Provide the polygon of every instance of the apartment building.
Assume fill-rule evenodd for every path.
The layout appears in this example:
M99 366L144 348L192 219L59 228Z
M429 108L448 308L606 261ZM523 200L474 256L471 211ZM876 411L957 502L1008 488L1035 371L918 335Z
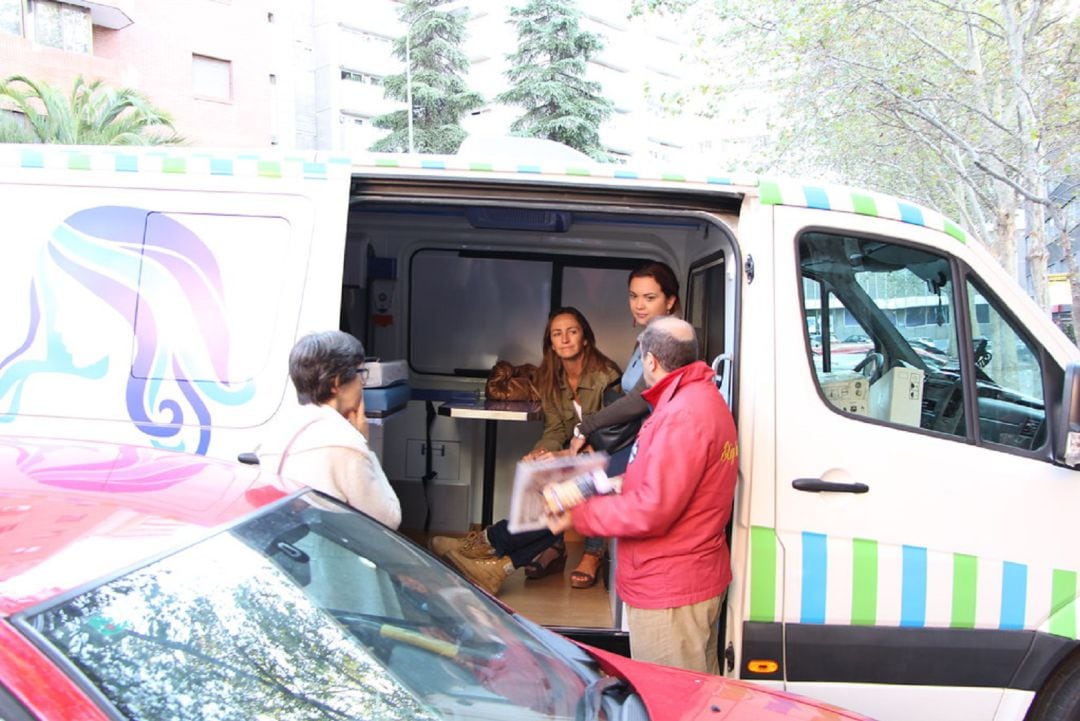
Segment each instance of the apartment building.
M403 71L403 62L393 54L393 42L409 29L400 20L401 0L0 0L0 75L22 74L66 89L78 75L136 89L173 115L179 132L193 145L242 148L274 146L364 152L383 132L372 125L372 118L405 105L383 97L382 78ZM588 65L588 77L601 83L616 112L601 128L601 139L613 157L635 160L697 158L710 142L708 125L668 115L659 101L662 91L684 84L680 30L660 17L629 18L630 0L582 3L583 27L604 37L605 48ZM484 137L503 136L521 109L497 104L493 99L506 88L507 55L515 49L517 38L505 0L465 0L452 6L469 10L467 49L472 65L468 83L489 101L462 122L471 135Z
M296 131L292 100L291 29L278 21L277 2L262 0L107 0L98 3L81 0L0 0L0 76L25 75L66 90L79 75L89 80L100 79L112 86L134 88L147 95L154 104L171 113L179 132L194 146L264 147L277 143L291 145Z

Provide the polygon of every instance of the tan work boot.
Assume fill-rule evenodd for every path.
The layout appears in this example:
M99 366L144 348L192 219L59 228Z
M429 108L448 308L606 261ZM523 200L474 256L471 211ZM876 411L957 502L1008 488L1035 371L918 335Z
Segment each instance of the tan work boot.
M508 556L491 556L484 558L470 558L458 551L450 550L445 559L458 569L468 578L492 595L496 595L499 591L502 584L514 570L513 564Z
M465 536L460 538L445 536L434 536L429 541L428 546L437 557L445 558L451 550L457 551L468 558L482 559L494 556L495 552L488 542L485 531L471 531Z

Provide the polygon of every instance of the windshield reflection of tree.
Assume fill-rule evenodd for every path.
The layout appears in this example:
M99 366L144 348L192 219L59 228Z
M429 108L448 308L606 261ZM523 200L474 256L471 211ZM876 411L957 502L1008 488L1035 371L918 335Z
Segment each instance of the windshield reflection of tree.
M515 706L514 719L526 708L548 717L572 717L585 686L580 673L521 629L507 614L423 551L388 532L372 533L371 521L354 513L345 513L335 504L315 509L299 503L272 518L261 519L261 528L248 527L242 532L248 541L263 549L304 584L306 594L376 649L376 655L408 685L427 694L427 701L440 708L456 700L468 706L468 716L482 716L481 705L501 718ZM304 553L298 561L296 551Z
M507 615L429 556L368 519L308 493L225 533L38 615L34 622L129 718L298 719L376 718L432 718L434 708L478 717L529 718L528 708L546 717L572 717L586 683L576 671L511 622Z
M297 587L266 560L227 535L220 535L158 564L82 596L40 618L39 628L71 657L128 718L299 719L378 718L393 719L435 718L432 712L375 661L367 651L315 607Z

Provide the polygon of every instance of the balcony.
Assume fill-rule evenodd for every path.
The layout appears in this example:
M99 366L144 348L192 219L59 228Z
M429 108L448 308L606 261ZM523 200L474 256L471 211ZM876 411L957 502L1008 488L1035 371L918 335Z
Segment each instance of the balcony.
M66 4L84 8L90 10L91 23L95 26L116 30L129 26L135 21L132 20L134 0L110 0L106 2L95 2L84 0L62 0Z
M365 84L342 79L339 86L340 96L340 106L343 111L364 116L378 116L401 108L403 104L393 100L386 100L382 86Z

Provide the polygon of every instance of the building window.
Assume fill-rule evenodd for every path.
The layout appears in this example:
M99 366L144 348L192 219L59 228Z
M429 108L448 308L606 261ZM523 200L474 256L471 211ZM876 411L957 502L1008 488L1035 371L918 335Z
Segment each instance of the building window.
M21 36L23 35L23 0L0 0L0 33L11 34Z
M341 70L341 79L375 86L382 86L383 82L383 77L372 74L344 69Z
M72 52L90 54L92 47L92 25L89 9L49 0L34 0L33 11L34 40L42 45Z
M192 63L193 92L195 96L205 98L219 100L231 100L231 61L193 54Z

